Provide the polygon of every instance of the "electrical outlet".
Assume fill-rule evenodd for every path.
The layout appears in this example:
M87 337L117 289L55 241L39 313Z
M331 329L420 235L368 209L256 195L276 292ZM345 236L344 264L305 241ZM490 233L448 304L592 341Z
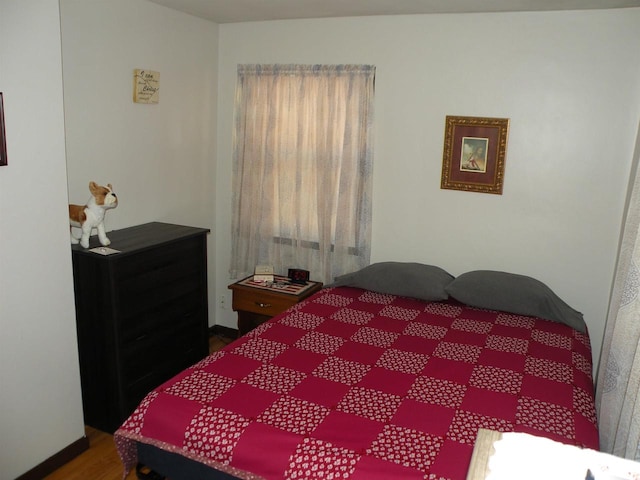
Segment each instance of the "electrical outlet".
M222 309L226 309L226 297L225 295L221 295L219 298L219 308Z

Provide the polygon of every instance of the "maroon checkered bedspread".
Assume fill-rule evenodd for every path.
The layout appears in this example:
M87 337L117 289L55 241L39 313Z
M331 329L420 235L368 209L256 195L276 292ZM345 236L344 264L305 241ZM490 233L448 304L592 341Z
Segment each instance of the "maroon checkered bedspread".
M571 444L598 449L598 438L593 397L591 350L588 336L558 323L506 313L469 308L452 300L429 303L347 287L323 290L173 378L150 393L114 436L127 470L135 464L135 441L145 442L243 478L290 479L328 478L357 480L420 479L465 479L478 428L527 432Z

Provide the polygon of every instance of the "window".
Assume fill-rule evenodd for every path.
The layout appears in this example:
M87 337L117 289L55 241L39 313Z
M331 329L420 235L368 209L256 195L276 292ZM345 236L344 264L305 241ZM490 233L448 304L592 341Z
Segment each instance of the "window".
M289 267L309 269L314 279L330 283L335 276L354 271L368 265L370 259L373 101L375 66L241 65L238 69L234 140L232 255L231 274L236 278L251 274L256 264L273 264L277 272L285 273Z

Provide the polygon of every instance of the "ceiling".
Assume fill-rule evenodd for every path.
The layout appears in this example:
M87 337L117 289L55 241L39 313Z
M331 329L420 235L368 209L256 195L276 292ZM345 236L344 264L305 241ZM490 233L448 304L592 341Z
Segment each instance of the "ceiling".
M574 10L640 7L640 0L149 0L154 3L219 23L228 23L271 20L338 17L381 15L484 12Z

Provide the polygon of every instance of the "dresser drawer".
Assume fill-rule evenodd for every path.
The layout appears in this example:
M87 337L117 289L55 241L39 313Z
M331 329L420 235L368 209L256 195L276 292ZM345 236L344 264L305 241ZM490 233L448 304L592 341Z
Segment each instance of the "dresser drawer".
M199 319L195 318L190 322L175 326L171 329L141 337L123 346L120 351L120 357L122 361L122 377L124 386L132 386L151 374L163 381L168 380L167 365L173 365L177 369L174 373L190 365L192 356L190 352L197 351L198 355L197 361L208 354L208 343L203 338Z
M233 310L250 312L272 317L284 311L297 303L298 299L292 296L289 298L282 295L273 295L266 291L254 290L235 290L233 296Z
M196 237L148 249L134 256L120 259L115 269L115 279L121 284L129 283L133 287L137 286L142 287L150 282L155 282L182 270L191 270L200 268L204 249L203 239ZM141 284L139 280L145 280Z
M191 282L184 281L159 290L155 293L130 299L128 295L121 295L121 316L117 319L120 329L120 339L124 342L152 331L164 330L176 323L181 322L206 308L206 299L203 287L199 286L199 278Z
M179 244L167 245L144 252L134 257L122 258L115 268L115 287L120 297L127 301L137 301L152 297L157 293L156 297L161 298L166 294L162 291L174 286L194 281L201 282L203 278L203 271L206 266L202 243L192 239L185 245ZM148 265L142 269L141 265ZM193 288L197 288L201 285L197 285Z
M122 396L125 403L124 407L126 412L132 412L138 404L144 397L149 392L177 374L201 360L206 354L203 355L202 349L197 346L197 342L192 344L191 348L181 351L179 355L166 356L158 358L151 368L149 368L144 372L140 370L136 372L125 372L123 379L124 382Z
M203 322L207 315L206 306L195 294L192 301L188 303L176 302L169 304L164 304L160 307L156 309L151 309L135 316L125 318L121 326L121 334L117 340L122 347L126 347L129 343L133 343L145 338L160 335L175 331L176 329L189 328L194 322L199 323ZM185 297L186 300L191 297Z

